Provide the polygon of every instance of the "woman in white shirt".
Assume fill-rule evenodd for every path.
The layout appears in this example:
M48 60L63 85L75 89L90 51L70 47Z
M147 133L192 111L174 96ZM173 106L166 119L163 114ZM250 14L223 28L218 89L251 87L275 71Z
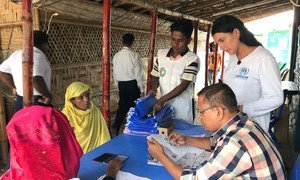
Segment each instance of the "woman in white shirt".
M213 22L212 31L212 35L215 42L219 44L220 49L225 51L231 55L229 64L224 73L224 83L228 84L233 90L237 98L240 110L244 112L250 116L267 132L269 128L270 116L270 112L280 106L283 102L283 92L281 86L280 72L274 57L268 50L263 47L261 43L257 41L253 34L247 29L242 21L230 15L225 15L218 18Z

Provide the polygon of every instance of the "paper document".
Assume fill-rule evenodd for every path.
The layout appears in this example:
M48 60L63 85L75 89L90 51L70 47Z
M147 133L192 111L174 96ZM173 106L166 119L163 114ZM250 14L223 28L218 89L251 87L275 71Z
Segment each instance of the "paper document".
M197 148L190 146L185 145L181 146L172 146L169 140L166 136L157 134L154 134L147 137L147 138L151 137L153 138L161 144L167 156L171 158L171 159L182 167L185 168L191 169L198 168L201 163L206 160L210 157L211 153L202 149ZM148 162L148 164L161 165L157 160L149 155Z
M150 179L143 177L137 176L128 172L119 171L116 176L116 180L150 180ZM102 180L106 175L105 173L104 175L98 178L98 180Z

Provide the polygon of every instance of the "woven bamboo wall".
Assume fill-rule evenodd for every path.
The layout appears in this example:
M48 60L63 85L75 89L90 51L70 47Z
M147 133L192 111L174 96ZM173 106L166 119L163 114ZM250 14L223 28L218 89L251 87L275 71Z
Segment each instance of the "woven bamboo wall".
M10 54L11 54L13 50L20 48L22 45L22 40L21 19L22 14L21 7L18 5L14 3L10 2L10 0L0 0L0 29L1 27L0 36L0 63L4 59Z
M49 41L50 51L45 54L50 61L52 68L52 74L51 91L55 97L53 103L57 107L61 109L64 103L64 95L66 87L71 83L75 81L80 81L92 85L94 92L94 101L97 106L101 106L102 77L101 70L102 44L102 31L100 20L98 25L85 20L70 21L71 17L63 17L59 16L59 22L52 21L49 32ZM0 0L0 8L1 12L0 17L0 63L4 60L14 51L22 47L21 5L10 2L10 0ZM147 59L150 37L150 32L134 30L125 30L116 28L112 28L111 37L111 60L115 53L122 48L121 38L124 33L129 32L133 33L136 38L135 43L132 48L140 54L143 59L145 70L147 66ZM40 25L40 29L46 30L48 26L49 16L50 12L46 11L40 10L38 16L32 18L40 23L32 22ZM167 35L157 35L156 50L162 48L169 47L170 39ZM111 102L112 110L115 110L116 104L118 98L117 91L111 75ZM37 15L33 12L33 16ZM111 73L112 75L112 66Z
M93 62L101 60L102 54L102 26L92 26L88 24L76 25L61 23L52 23L49 33L49 45L51 50L46 54L49 60L52 65L63 64L72 64L89 62ZM141 31L131 30L125 30L114 28L112 28L111 35L111 58L115 54L122 49L122 38L123 34L129 32L135 34L135 41L132 47L133 50L139 53L141 57L147 57L148 53L150 38L150 33ZM170 39L168 35L157 35L156 46L156 53L158 49L169 47L170 45ZM43 24L40 25L43 27Z
M22 48L22 26L20 25L15 25L17 26L5 27L1 27L0 25L0 62L1 62L9 56L14 50Z
M57 23L53 22L49 32L49 46L51 50L46 54L52 66L53 75L52 76L52 92L55 98L54 103L59 109L63 105L64 93L67 86L74 81L80 81L89 84L93 87L95 95L93 100L97 106L101 106L102 77L101 70L102 44L102 30L101 26L90 25L88 24L77 25L66 23ZM135 36L135 42L132 49L137 52L143 57L144 71L146 74L147 62L147 56L150 38L150 33L136 30L125 30L114 28L112 28L111 37L111 61L114 54L115 54L122 49L122 35L127 32L132 32ZM165 48L170 46L170 38L166 35L158 35L156 50L160 48ZM112 110L115 110L118 98L117 90L114 85L112 75L111 77L111 104ZM42 23L41 27L45 26ZM111 75L112 73L112 66L111 68Z
M14 22L19 22L21 21L22 13L21 6L11 2L10 0L0 0L0 19L0 24Z
M51 91L55 97L53 103L57 107L61 109L64 103L64 95L66 87L71 83L75 81L80 81L92 85L94 92L94 98L93 100L97 106L101 107L102 76L101 71L102 43L102 29L100 25L98 26L83 23L79 26L77 22L73 24L69 22L63 23L55 23L55 20L51 25L49 33L49 46L50 51L46 53L46 55L50 62L52 67L52 76ZM122 48L121 36L128 31L135 35L135 42L132 48L140 54L143 59L145 74L147 67L147 57L150 39L150 33L136 30L124 30L116 28L112 28L111 37L111 61L114 54ZM15 50L22 48L22 27L20 24L2 27L0 23L1 45L1 50L0 63L4 60ZM170 46L170 39L168 35L157 35L156 45L156 49L165 48ZM112 75L111 77L111 107L113 111L116 110L118 97L117 90L113 82ZM42 21L40 24L41 30L45 26ZM112 66L111 68L111 75L112 73Z

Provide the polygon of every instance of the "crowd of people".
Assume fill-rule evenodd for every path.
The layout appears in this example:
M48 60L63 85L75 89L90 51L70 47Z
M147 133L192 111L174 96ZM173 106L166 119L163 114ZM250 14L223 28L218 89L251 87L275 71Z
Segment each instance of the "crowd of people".
M279 70L272 54L257 41L254 36L245 26L243 22L233 16L226 15L218 18L212 24L212 35L215 44L230 55L230 61L224 75L224 83L212 84L199 92L197 110L194 109L193 100L194 86L199 68L199 59L197 55L189 50L188 46L192 39L193 25L192 21L184 19L177 20L170 26L171 34L171 47L167 49L162 49L158 51L151 74L151 93L157 94L159 88L159 97L153 108L153 114L157 113L167 103L174 107L175 118L192 123L195 117L193 112L197 112L198 117L206 130L213 132L212 138L195 138L174 132L168 137L179 145L188 145L211 151L213 155L197 169L183 169L168 158L160 144L153 139L148 139L148 150L151 155L161 162L172 176L176 179L228 179L235 178L250 179L254 178L263 179L284 179L286 175L282 159L276 147L268 135L270 112L280 106L283 101ZM48 35L40 31L34 31L34 53L33 82L35 102L35 106L23 108L22 75L22 50L16 52L0 65L0 77L12 90L17 95L15 106L16 113L10 121L7 127L7 131L10 144L10 168L0 179L25 179L36 178L71 179L77 176L81 156L110 140L110 130L107 126L101 112L91 100L93 93L91 86L81 82L74 82L67 87L65 95L65 102L62 112L54 108L50 107L52 98L50 91L51 70L50 65L44 53L47 46ZM117 135L129 109L134 106L134 101L145 94L142 60L138 54L131 49L135 38L133 34L127 32L122 38L123 48L113 57L113 75L115 83L119 91L119 105L113 129ZM106 179L114 179L118 171L122 166L122 162L113 160L108 170ZM218 61L215 65L220 63L219 57L213 59Z

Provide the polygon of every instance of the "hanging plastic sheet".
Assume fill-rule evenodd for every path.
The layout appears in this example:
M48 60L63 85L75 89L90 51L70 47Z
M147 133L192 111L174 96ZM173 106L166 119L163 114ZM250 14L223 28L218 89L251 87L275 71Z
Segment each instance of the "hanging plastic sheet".
M146 116L150 113L152 112L154 104L156 103L157 99L158 98L156 98L154 93L151 93L148 95L138 99L135 103L136 103L136 107L135 107L138 118L142 118Z

